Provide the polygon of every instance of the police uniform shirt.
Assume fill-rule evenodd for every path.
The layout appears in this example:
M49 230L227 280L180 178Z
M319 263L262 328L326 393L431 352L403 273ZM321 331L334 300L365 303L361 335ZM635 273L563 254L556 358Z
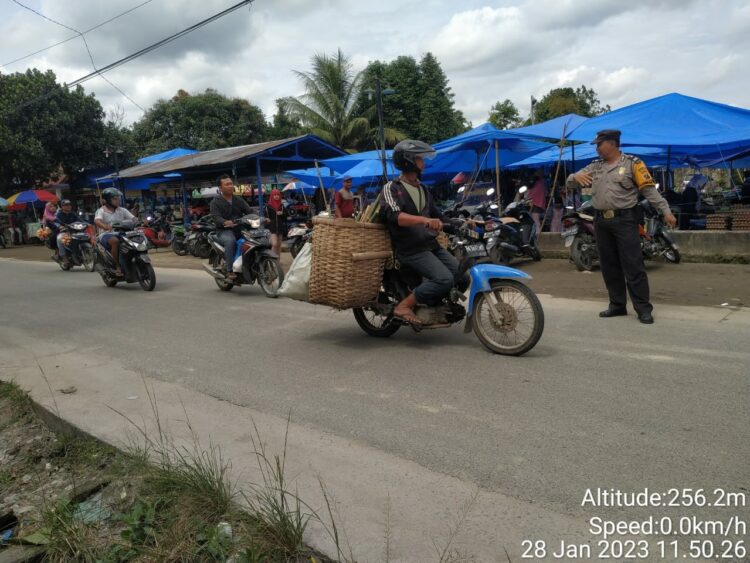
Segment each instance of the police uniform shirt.
M663 214L671 212L668 204L656 189L655 183L646 166L638 157L621 153L619 160L612 165L601 159L595 160L579 172L588 172L592 177L592 206L598 210L612 210L633 208L638 202L639 192L657 209ZM572 173L568 178L568 182L575 182Z

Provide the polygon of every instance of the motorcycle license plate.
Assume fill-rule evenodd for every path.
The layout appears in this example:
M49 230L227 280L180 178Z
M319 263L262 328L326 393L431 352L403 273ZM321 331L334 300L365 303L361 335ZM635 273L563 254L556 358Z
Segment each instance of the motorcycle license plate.
M573 237L578 231L577 227L573 227L575 228L568 229L562 232L561 235L564 238Z
M486 250L483 244L473 244L465 247L467 257L473 258L478 257L487 256Z

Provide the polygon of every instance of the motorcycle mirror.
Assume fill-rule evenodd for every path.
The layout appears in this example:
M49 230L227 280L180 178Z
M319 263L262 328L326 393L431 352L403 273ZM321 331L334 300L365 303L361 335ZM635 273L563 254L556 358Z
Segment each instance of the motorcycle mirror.
M487 196L491 196L495 193L495 189L493 188L489 188L486 193Z
M525 186L521 186L518 191L521 194L523 194L527 192L528 191L528 187L524 185Z

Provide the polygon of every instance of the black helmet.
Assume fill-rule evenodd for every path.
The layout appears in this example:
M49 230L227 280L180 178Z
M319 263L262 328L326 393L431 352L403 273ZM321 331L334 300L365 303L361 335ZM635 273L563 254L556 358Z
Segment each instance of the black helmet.
M116 188L111 187L103 190L102 193L102 198L107 205L114 207L111 202L113 198L120 198L120 202L124 201L123 200L123 194Z
M408 139L398 143L393 150L393 162L395 167L400 170L406 172L415 171L419 171L415 161L415 156L421 156L424 158L433 158L435 155L435 149L428 144L421 141Z

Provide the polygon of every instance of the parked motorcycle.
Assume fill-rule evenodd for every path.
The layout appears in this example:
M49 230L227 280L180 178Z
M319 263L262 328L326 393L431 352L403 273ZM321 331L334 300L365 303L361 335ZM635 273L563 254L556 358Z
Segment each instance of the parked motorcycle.
M493 225L492 235L488 236L488 249L491 262L498 264L509 264L514 258L527 256L538 262L542 257L537 245L537 239L538 235L536 226L530 212L532 207L531 200L523 195L529 190L525 185L518 189L523 198L519 201L511 202L505 209L497 224Z
M662 255L666 261L673 263L680 263L681 257L678 247L670 233L662 217L649 201L645 199L638 204L642 207L644 215L645 223L640 225L641 248L645 259L651 259Z
M58 240L58 244L64 245L67 251L69 261L65 261L59 256L59 251L55 251L51 257L59 266L62 270L66 271L71 269L76 266L83 266L86 271L92 272L94 269L95 253L88 230L89 224L82 221L76 221L70 224L61 226L59 230L62 236Z
M305 243L310 242L312 235L312 227L305 223L299 223L289 229L287 236L289 244L290 252L293 258L295 258Z
M565 241L566 248L570 248L570 257L578 271L592 271L598 265L599 259L594 230L594 211L590 200L583 203L577 210L572 206L568 206L562 220L563 228L561 235Z
M187 230L183 223L178 222L171 225L172 231L171 247L175 254L182 256L186 255L188 253L186 237L187 237Z
M532 349L541 337L544 326L544 314L541 304L533 291L519 280L531 278L528 274L512 268L491 264L476 264L470 256L471 252L467 252L467 259L461 261L459 271L464 278L467 270L471 280L470 291L466 305L465 287L460 283L453 288L448 296L435 306L417 306L415 313L423 325L410 325L417 332L426 329L446 328L465 319L464 332L473 331L482 344L492 352L507 355L521 355ZM393 316L394 306L411 293L422 280L420 275L406 266L393 263L385 268L382 289L375 304L367 307L353 309L355 320L366 334L378 337L390 337L405 324ZM468 233L468 226L459 229L458 240L464 240L464 246L479 248Z
M570 248L570 256L579 271L591 271L600 264L594 229L594 211L590 201L586 201L576 211L571 207L566 207L566 213L563 218L563 231L561 235L565 240L565 245ZM681 258L678 247L667 228L660 214L646 199L639 203L643 211L645 222L639 225L641 248L644 259L652 259L662 255L668 262L679 263Z
M120 235L120 265L123 273L122 277L116 274L116 263L109 251L98 241L96 245L95 268L101 276L104 283L107 287L113 287L119 282L133 283L138 282L144 291L152 291L155 286L155 273L148 255L148 241L143 233L135 229L135 223L130 221L112 224L113 231Z
M257 282L267 297L276 297L278 290L283 282L284 274L277 254L271 250L270 230L261 227L267 220L262 219L256 214L249 214L238 220L237 224L241 234L237 241L237 248L233 264L228 267L237 275L233 280L224 273L225 267L224 249L218 238L217 233L210 233L208 237L211 246L208 258L208 264L204 264L204 268L214 278L217 285L222 291L230 291L233 287Z
M205 216L197 222L191 224L190 231L186 237L186 249L192 255L199 258L208 258L210 253L211 247L208 236L217 230L214 220L209 216Z
M160 214L155 214L155 216L148 216L144 225L135 228L146 236L150 248L161 248L170 246L172 235L171 226L166 220L165 216Z

